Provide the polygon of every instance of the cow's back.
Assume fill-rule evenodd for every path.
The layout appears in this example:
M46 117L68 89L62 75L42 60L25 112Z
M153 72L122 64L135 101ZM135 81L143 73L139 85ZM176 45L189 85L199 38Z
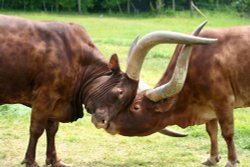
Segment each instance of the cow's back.
M199 99L223 102L228 103L233 103L234 107L241 107L250 105L250 74L249 70L250 64L250 26L243 26L241 27L235 27L220 29L209 29L202 32L201 36L213 38L218 38L218 42L214 44L203 46L195 46L193 50L188 73L187 81L193 92L194 96Z
M57 84L57 90L60 86L56 82L66 76L68 80L74 77L70 72L73 61L74 55L71 54L75 48L81 48L76 44L82 44L76 40L81 40L74 37L71 27L74 25L57 22L44 22L34 21L8 16L0 16L0 103L13 103L20 102L18 103L30 104L37 87L49 85L51 88L53 84ZM80 36L83 34L77 34Z

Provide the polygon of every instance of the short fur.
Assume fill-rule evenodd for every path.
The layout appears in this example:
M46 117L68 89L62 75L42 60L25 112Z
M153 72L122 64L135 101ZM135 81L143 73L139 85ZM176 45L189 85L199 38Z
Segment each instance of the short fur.
M115 118L111 121L107 131L111 133L117 133L128 136L143 136L151 134L158 131L167 126L172 125L177 125L183 128L194 125L206 124L206 128L211 140L211 146L210 159L204 164L208 164L212 161L219 162L219 156L217 136L217 121L220 125L222 130L222 134L228 146L228 164L236 167L237 159L233 138L234 134L234 126L233 109L241 107L250 107L250 75L249 71L250 63L250 26L243 26L241 27L235 27L219 29L211 29L202 31L200 37L218 38L218 42L210 45L200 46L194 46L192 51L188 73L183 89L176 95L172 97L155 103L149 100L145 95L145 91L138 93L133 103L128 110L118 113ZM182 45L178 45L167 69L158 83L156 87L167 83L171 77Z
M29 145L23 162L29 167L37 166L35 159L36 144L45 129L47 136L47 155L46 164L56 166L68 166L61 162L56 153L55 146L55 135L58 129L59 122L71 122L83 117L83 103L89 112L94 113L98 110L104 110L107 116L111 110L124 110L132 100L137 89L137 82L128 78L126 74L120 71L118 59L116 55L112 56L110 62L106 61L94 44L83 27L72 23L66 24L67 23L44 21L33 21L16 17L0 15L0 104L10 103L8 104L20 103L32 108Z

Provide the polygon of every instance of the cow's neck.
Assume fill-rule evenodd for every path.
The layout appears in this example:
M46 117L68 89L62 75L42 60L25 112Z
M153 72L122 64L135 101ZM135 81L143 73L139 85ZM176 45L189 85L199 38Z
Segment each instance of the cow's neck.
M167 109L164 107L164 116L160 117L164 120L162 120L162 124L166 126L177 125L183 128L185 128L188 126L193 125L194 119L192 111L190 113L190 109L187 101L189 100L187 99L185 99L181 98L181 97L183 94L183 92L181 92L170 99L173 99L168 102L164 102L166 104L165 106L168 106ZM181 46L183 45L177 45L176 49L173 56L172 57L166 70L162 76L162 77L156 85L156 87L165 84L170 81L171 78L173 74L176 64L178 56L181 50ZM171 104L170 103L172 104L170 105L167 104Z
M86 98L89 96L90 92L90 88L91 86L95 81L97 79L100 77L107 75L110 75L111 71L108 67L108 63L103 60L97 60L95 64L92 64L85 69L84 72L83 76L81 80L80 92L82 95L81 94L81 99L84 104L86 104Z
M91 55L86 58L86 56L81 59L85 59L82 63L80 59L80 71L78 76L77 83L74 85L78 85L75 88L72 102L73 110L73 120L83 117L83 111L82 104L86 104L85 96L86 97L87 97L89 92L88 91L91 84L98 78L102 76L106 75L111 72L108 67L108 65L106 61L100 56Z
M190 114L188 114L187 110L187 106L182 103L179 103L178 95L176 95L176 97L171 98L173 99L168 99L168 102L163 102L164 106L163 105L164 111L162 109L162 114L159 114L159 120L161 120L160 124L164 127L168 126L177 125L183 128L186 128L190 122L189 123L190 118Z
M194 120L193 115L192 117L192 112L188 112L187 109L182 110L174 109L175 110L171 110L168 114L168 118L167 116L168 119L164 120L165 124L167 124L167 126L176 125L182 128L185 128L189 126L194 125L192 120Z
M168 111L164 111L166 112L164 116L162 116L163 120L164 121L162 121L165 126L177 125L183 128L190 126L203 124L211 120L216 119L216 116L211 107L211 106L202 103L202 104L191 102L187 98L184 102L179 96L179 99L174 102L174 103ZM177 99L179 95L177 95Z

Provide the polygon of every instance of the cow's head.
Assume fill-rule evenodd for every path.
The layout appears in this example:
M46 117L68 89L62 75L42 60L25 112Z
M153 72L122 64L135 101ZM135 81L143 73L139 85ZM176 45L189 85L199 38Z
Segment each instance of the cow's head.
M130 78L127 74L121 71L120 68L118 58L116 54L113 54L110 59L109 64L110 73L97 78L94 82L89 88L90 93L87 100L86 105L87 110L92 114L92 121L95 122L97 128L105 128L108 122L116 113L116 111L121 111L128 107L131 103L136 94L138 83L138 81Z
M138 123L142 120L149 123L144 128L144 124L142 129L147 129L146 127L153 127L153 124L157 124L157 119L151 117L155 117L153 113L154 108L150 109L150 103L144 96L144 94L138 94L132 104L132 102L136 94L141 68L145 57L151 48L160 43L177 43L186 44L186 46L183 50L180 62L177 66L176 71L170 83L166 84L165 88L160 87L155 90L149 90L145 92L146 97L150 97L154 102L160 99L162 95L162 91L165 91L169 94L168 97L175 94L181 89L184 82L188 64L189 57L193 44L207 44L215 41L212 39L207 39L196 37L189 35L172 32L161 31L149 33L138 42L138 36L134 41L130 49L128 63L126 73L122 73L120 70L117 57L113 56L110 61L110 67L113 71L112 75L106 77L106 82L100 82L100 86L103 89L95 89L100 91L93 94L93 97L97 102L99 97L105 95L105 99L101 98L105 101L104 106L99 106L93 114L92 121L96 126L98 128L103 128L107 129L112 127L109 126L112 124L118 125L119 124L125 125L119 128L124 128L131 125L138 124L138 127L143 124ZM131 109L131 103L135 110ZM137 106L140 106L139 112ZM200 26L197 31L201 30ZM123 133L119 130L121 134ZM159 94L161 95L154 95Z

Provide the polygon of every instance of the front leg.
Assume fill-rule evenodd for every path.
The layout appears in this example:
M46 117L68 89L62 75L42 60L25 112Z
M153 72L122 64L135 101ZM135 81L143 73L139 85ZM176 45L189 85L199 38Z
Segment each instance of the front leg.
M55 146L55 136L58 130L59 124L59 122L55 121L48 120L46 128L47 143L46 160L46 165L52 165L52 167L71 167L71 165L63 163L57 155L56 149Z
M39 137L41 136L44 130L47 123L47 119L39 112L39 110L33 108L32 111L30 129L30 135L28 147L26 152L24 160L21 163L26 165L26 167L39 167L35 160L36 152L36 148Z
M206 123L206 130L210 138L211 147L210 148L210 156L205 162L201 163L208 166L214 165L218 163L220 159L219 155L218 142L218 127L217 120L215 119L213 120L212 120Z

